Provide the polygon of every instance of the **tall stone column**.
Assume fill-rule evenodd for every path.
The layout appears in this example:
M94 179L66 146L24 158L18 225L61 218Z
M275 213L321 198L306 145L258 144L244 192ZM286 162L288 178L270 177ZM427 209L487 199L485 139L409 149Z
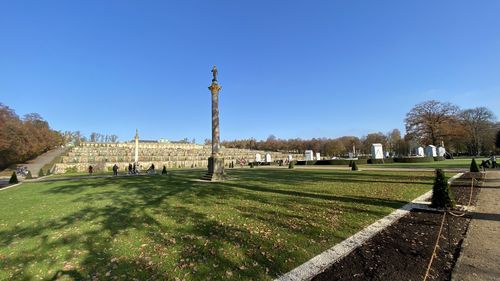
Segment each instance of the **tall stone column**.
M135 152L134 163L138 164L138 150L139 142L138 129L136 129L135 142Z
M225 176L224 167L224 160L220 152L220 141L219 120L218 97L219 92L222 87L218 84L217 79L217 68L214 66L212 70L213 75L212 84L207 88L211 91L212 111L212 153L208 160L208 171L204 178L204 179L212 181L220 181L224 180Z

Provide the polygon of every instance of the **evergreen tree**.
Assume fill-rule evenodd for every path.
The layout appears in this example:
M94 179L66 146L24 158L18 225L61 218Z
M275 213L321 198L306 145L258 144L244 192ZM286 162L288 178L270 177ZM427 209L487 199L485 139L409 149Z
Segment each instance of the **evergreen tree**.
M354 171L358 171L358 169L357 165L355 161L352 161L352 165L351 170Z
M450 208L454 206L454 201L447 181L444 173L442 169L436 169L436 174L433 189L431 204L432 207L437 208Z
M290 169L294 169L295 165L295 162L294 161L290 161L288 168Z
M27 179L32 179L33 177L31 171L28 170L28 172L26 178Z
M161 174L163 175L167 175L167 170L165 165L164 164Z
M479 167L474 158L473 158L470 165L470 172L480 172L480 171Z
M46 175L44 173L42 168L41 170L40 168L39 174L38 172L38 177L42 177Z
M16 172L13 172L10 179L9 178L9 183L11 184L15 184L19 182L17 177Z

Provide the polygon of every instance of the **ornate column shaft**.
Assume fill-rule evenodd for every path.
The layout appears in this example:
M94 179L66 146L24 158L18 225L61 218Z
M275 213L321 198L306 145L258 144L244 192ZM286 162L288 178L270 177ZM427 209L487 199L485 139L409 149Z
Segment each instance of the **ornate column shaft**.
M216 156L219 155L220 143L219 119L218 98L218 94L221 88L222 87L217 84L217 81L213 81L209 89L211 91L212 101L212 156Z
M138 129L136 129L135 142L135 153L134 162L137 163L138 163L138 150L139 142Z

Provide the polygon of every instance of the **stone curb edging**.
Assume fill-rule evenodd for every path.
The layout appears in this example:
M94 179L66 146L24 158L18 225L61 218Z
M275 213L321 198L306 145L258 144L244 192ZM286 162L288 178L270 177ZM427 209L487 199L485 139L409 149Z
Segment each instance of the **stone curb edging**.
M18 182L17 184L9 185L6 186L2 188L0 188L0 191L2 191L18 186L22 184L24 182Z
M432 189L424 194L416 198L409 203L396 210L360 231L338 244L316 256L299 266L275 279L273 281L301 281L310 280L349 254L358 247L362 245L378 233L392 224L407 214L413 209L419 207L421 202L425 201L432 196ZM459 173L448 180L449 184L459 177L463 175L463 173Z
M20 181L16 184L5 186L7 187L0 188L0 192L4 190L10 189L10 188L18 186L24 183L36 182L40 180L42 180L48 177L52 176L52 174L50 175L43 176L41 177L37 177L32 179L24 180Z

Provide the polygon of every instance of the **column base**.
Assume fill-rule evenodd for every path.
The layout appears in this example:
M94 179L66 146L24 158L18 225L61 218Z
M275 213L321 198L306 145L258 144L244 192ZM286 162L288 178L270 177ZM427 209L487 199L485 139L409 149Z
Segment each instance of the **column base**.
M208 172L202 178L203 180L215 182L216 181L224 181L226 177L225 175L224 168L224 159L223 157L215 156L210 156L208 160Z

